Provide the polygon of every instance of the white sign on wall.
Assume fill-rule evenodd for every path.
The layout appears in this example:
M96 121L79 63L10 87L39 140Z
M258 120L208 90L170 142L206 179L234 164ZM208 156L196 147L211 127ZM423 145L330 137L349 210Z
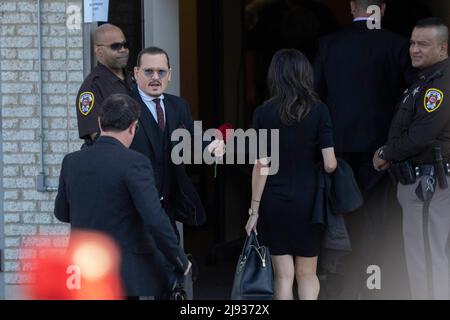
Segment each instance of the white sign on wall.
M109 0L84 0L84 23L99 22L107 22L108 18Z

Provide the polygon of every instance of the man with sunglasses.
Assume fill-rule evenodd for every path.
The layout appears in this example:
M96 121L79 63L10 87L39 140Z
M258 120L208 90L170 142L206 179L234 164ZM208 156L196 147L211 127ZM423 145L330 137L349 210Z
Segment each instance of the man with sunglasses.
M205 213L200 199L192 183L186 173L184 165L174 165L171 160L171 151L174 145L170 138L175 130L181 128L189 130L193 137L194 125L188 103L180 97L165 93L172 77L169 56L163 49L156 47L144 48L139 54L134 72L137 85L132 92L132 97L142 105L142 111L139 121L141 128L137 133L130 148L135 150L145 155L151 160L155 175L156 186L159 191L161 203L170 217L176 233L175 221L190 225L199 225L205 222Z
M170 138L173 132L178 129L186 129L194 136L194 125L188 103L180 97L165 93L172 77L169 57L166 51L157 47L147 47L140 52L137 59L137 65L134 69L134 76L137 84L130 95L143 107L139 120L140 128L136 134L130 148L143 154L151 160L155 176L155 183L158 190L161 204L170 219L175 232L180 240L175 221L192 226L197 226L203 224L206 218L205 212L199 196L187 173L184 164L176 165L171 161L171 151L175 144ZM156 299L169 299L171 292L167 290ZM212 152L218 150L211 148L207 148Z
M121 29L116 26L109 24L103 24L96 29L93 36L94 51L98 64L92 71L84 81L80 88L77 96L76 105L79 134L80 138L85 140L85 146L91 145L98 136L99 130L97 119L100 106L105 99L115 93L130 94L133 83L132 77L125 69L128 63L129 53L128 45Z

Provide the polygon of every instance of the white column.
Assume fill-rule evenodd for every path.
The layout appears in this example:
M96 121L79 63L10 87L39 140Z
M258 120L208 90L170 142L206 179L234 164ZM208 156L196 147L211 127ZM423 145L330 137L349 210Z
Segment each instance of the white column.
M169 54L172 71L172 80L167 92L171 94L178 95L180 94L180 62L179 19L179 0L143 0L144 12L144 43L145 47L156 46L163 49Z
M144 24L144 47L156 46L161 48L168 53L172 70L172 80L166 92L174 95L180 95L180 62L179 17L179 7L178 0L143 0ZM184 244L183 237L183 229L181 224L177 223L181 238L182 245Z

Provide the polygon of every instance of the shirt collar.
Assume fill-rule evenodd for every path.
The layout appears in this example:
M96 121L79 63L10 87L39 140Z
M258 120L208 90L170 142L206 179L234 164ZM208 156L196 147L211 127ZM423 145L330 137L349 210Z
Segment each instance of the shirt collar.
M357 17L359 18L355 18L354 17L353 22L366 21L370 19L371 18L365 17Z
M158 97L152 97L148 95L139 88L139 86L137 86L138 91L141 98L144 102L145 103L146 103L150 102L155 103L152 101L158 98L162 101L164 100L164 96L163 94Z
M103 63L98 62L97 65L100 71L101 72L107 75L109 75L109 78L112 84L113 83L119 81L124 81L128 84L132 84L132 80L129 74L126 70L127 69L123 69L123 72L125 76L125 80L123 80L116 76L109 68L102 64Z
M99 136L95 143L95 144L100 143L106 143L110 144L119 145L123 147L125 147L118 139L108 136Z
M419 73L419 77L426 77L430 76L439 70L446 68L450 65L450 58L448 58L427 68L420 71Z

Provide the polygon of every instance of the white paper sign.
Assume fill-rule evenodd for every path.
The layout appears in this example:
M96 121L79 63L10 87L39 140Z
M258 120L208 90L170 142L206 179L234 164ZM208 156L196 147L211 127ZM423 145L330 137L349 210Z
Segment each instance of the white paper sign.
M107 22L108 18L109 0L84 0L84 23L99 22Z

